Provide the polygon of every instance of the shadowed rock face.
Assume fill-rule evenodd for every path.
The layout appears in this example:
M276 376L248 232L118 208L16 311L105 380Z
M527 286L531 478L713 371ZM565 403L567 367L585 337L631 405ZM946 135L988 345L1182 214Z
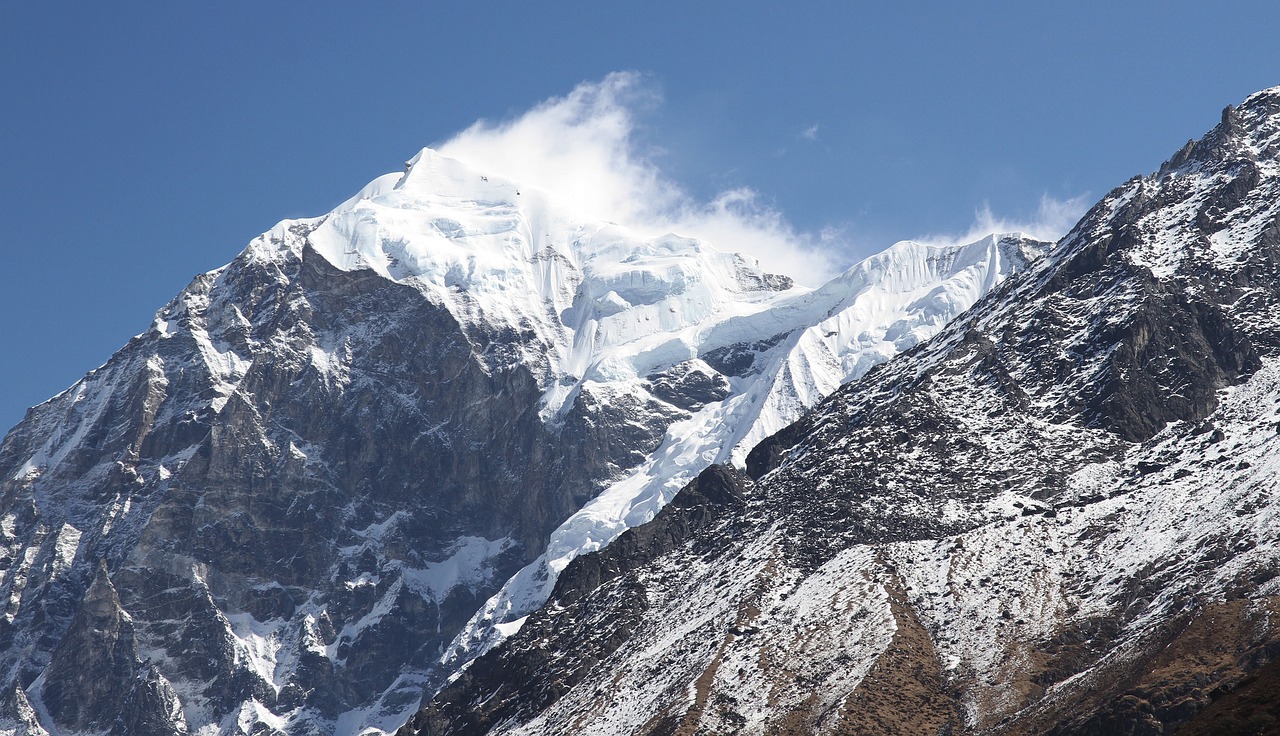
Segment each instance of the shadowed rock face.
M100 565L98 572L69 628L53 655L45 676L46 685L43 689L43 703L55 720L65 728L86 731L109 731L121 734L164 734L185 731L184 724L171 722L175 701L167 682L152 669L140 665L132 620L122 609L117 594L108 577L105 565Z
M672 516L636 530L566 574L548 606L426 705L403 733L845 733L897 726L939 733L1167 733L1179 723L1265 722L1273 714L1244 702L1280 645L1272 616L1280 596L1280 499L1280 341L1280 93L1279 89L1257 94L1151 176L1126 182L1094 207L1041 266L1012 279L930 341L847 385L798 422L754 449L732 503L670 537ZM1239 685L1241 697L1218 710L1206 706ZM702 478L681 493L697 499Z

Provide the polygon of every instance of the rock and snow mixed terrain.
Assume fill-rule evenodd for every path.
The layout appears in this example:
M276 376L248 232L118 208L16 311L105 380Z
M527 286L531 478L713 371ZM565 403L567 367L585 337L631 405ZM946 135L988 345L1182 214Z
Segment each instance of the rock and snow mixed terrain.
M653 733L1053 733L1057 734L1260 733L1276 727L1275 699L1280 642L1280 294L1280 87L1256 94L1150 176L1135 178L1108 194L1049 254L1003 284L929 341L842 387L799 420L751 450L744 473L722 465L705 470L650 521L564 566L545 607L433 697L402 733Z
M463 664L515 630L528 614L545 602L560 572L577 555L603 548L626 529L648 521L687 483L713 463L742 463L754 444L784 427L844 383L862 376L871 368L925 340L1013 272L1026 267L1050 245L1015 235L993 236L962 246L935 246L906 241L864 261L816 291L778 299L767 311L733 318L715 328L711 350L702 350L691 371L728 380L724 397L699 407L691 418L672 423L658 448L634 469L605 490L553 531L545 554L511 578L459 635L445 660L452 665Z
M1049 247L1012 234L958 247L902 242L814 291L761 271L749 260L676 235L648 237L574 216L542 193L424 150L401 173L383 176L325 217L282 222L222 269L200 276L109 362L29 414L0 444L0 732L43 734L344 734L396 730L459 665L519 628L571 560L654 518L679 489L713 463L743 462L751 447L849 380L923 341Z

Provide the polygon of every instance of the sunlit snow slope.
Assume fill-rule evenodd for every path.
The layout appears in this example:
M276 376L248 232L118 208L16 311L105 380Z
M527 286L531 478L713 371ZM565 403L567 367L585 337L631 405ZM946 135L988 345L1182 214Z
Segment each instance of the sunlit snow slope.
M309 236L310 243L334 265L344 270L370 269L389 279L412 284L443 305L463 324L497 325L527 334L544 350L512 356L530 365L545 384L543 416L552 421L567 408L583 384L625 384L695 357L707 340L708 325L769 308L791 285L790 279L765 274L741 255L722 252L696 240L669 235L647 240L615 225L582 221L556 205L545 193L473 171L461 163L425 149L407 164L406 174L383 176L324 220Z

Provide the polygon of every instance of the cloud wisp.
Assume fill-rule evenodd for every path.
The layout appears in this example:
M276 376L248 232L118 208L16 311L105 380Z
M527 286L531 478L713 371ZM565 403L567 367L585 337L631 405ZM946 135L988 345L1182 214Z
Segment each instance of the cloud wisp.
M836 273L839 265L836 246L829 234L809 234L796 230L779 211L765 203L756 192L746 187L722 192L709 201L701 201L664 174L637 142L637 114L662 102L657 89L638 73L616 72L597 82L583 82L566 96L546 100L516 118L496 123L482 119L435 148L442 154L476 167L544 190L581 215L622 224L647 237L671 232L701 239L722 250L735 251L756 258L764 270L785 274L808 286L820 285Z
M1062 200L1043 193L1036 212L1026 218L1006 218L995 215L989 204L985 203L974 212L974 221L967 231L959 235L935 234L913 238L920 242L939 244L963 244L973 242L992 233L1008 233L1019 232L1041 241L1056 241L1069 231L1085 212L1089 204L1088 193Z
M834 276L853 250L847 232L834 227L815 233L797 230L784 215L751 188L728 189L705 201L694 196L659 168L653 152L639 145L639 116L663 102L655 84L635 72L614 72L598 82L584 82L563 97L554 97L511 119L495 122L482 119L434 148L442 154L462 161L478 169L540 188L580 216L619 223L647 238L667 233L700 238L722 250L739 252L756 259L764 270L787 275L806 285L817 286ZM975 211L972 225L963 234L930 234L913 239L926 243L957 244L972 242L992 233L1021 232L1038 239L1052 241L1062 237L1086 210L1086 195L1060 200L1045 194L1029 218L998 217L986 202ZM820 144L820 123L804 127L797 138Z

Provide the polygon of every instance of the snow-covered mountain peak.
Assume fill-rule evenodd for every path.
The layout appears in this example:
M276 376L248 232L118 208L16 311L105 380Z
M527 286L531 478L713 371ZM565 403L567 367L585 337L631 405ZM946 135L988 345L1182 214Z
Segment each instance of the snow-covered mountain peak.
M1257 91L1246 98L1242 106L1248 106L1258 99L1265 98L1272 98L1280 100L1280 85Z
M517 184L504 178L481 173L464 163L427 147L422 149L405 164L405 173L397 180L396 188L446 198L514 202L520 191Z
M972 242L963 244L940 243L912 240L898 241L885 250L856 264L824 286L820 290L856 290L873 285L884 291L904 291L923 283L949 278L980 264L992 266L991 278L999 278L1031 262L1047 251L1049 244L1034 240L1022 233L993 233Z
M499 291L531 270L519 264L531 262L560 262L566 278L533 282L536 295L554 298L560 296L556 288L595 276L606 282L620 273L641 275L645 284L619 285L619 295L639 304L684 285L694 270L711 266L719 285L734 291L754 291L761 281L744 272L757 271L752 259L719 251L699 241L670 234L648 239L616 224L583 218L545 191L479 171L426 147L406 163L405 173L382 175L322 219L311 239L314 248L341 269L369 268L391 278L479 292Z
M1277 155L1280 151L1280 86L1254 93L1237 107L1228 106L1222 110L1220 123L1199 140L1190 140L1172 157L1160 167L1156 177L1181 176L1200 176L1225 173L1220 170L1222 165L1240 164L1246 162L1274 171Z
M369 269L390 280L412 285L449 310L463 326L530 336L539 346L523 353L546 388L548 416L558 414L584 379L604 382L633 379L695 357L707 322L767 309L783 291L795 290L790 279L763 273L750 258L720 251L700 241L671 234L646 239L617 224L588 221L572 213L543 191L479 172L461 162L425 148L407 163L404 174L382 176L316 224L306 239L317 252L342 271Z
M1052 243L1036 241L1020 233L994 233L965 244L901 241L857 264L816 291L817 300L834 303L829 313L799 341L810 348L793 353L793 361L805 355L826 365L826 370L806 372L829 376L811 398L808 406L840 384L861 376L873 366L928 338L947 320L962 312L1011 274L1028 266L1050 250ZM751 436L743 454L766 435ZM782 428L785 424L768 426L769 434ZM787 412L787 423L799 415Z
M1273 123L1280 122L1276 119L1280 117L1280 86L1276 86L1256 92L1247 97L1235 110L1245 116L1255 127L1261 118L1266 117L1271 118Z

